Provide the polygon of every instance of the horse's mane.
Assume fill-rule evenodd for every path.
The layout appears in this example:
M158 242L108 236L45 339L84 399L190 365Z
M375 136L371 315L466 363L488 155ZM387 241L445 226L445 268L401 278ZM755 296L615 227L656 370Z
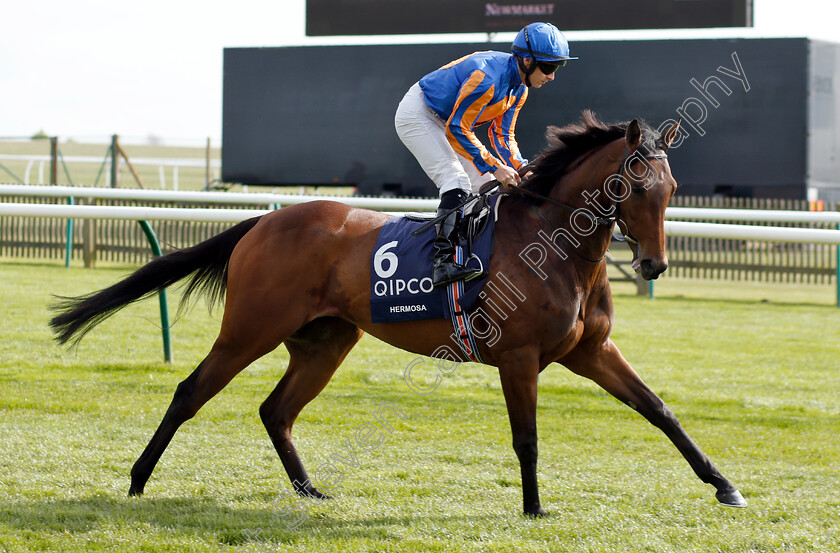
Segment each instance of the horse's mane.
M535 161L532 175L519 186L544 196L548 194L559 178L576 159L595 148L606 144L625 136L627 127L630 122L624 122L609 124L600 121L592 111L585 109L579 122L573 123L562 127L548 126L546 133L547 146ZM664 147L660 134L643 121L639 120L642 133L641 153L648 154ZM528 202L539 203L539 200L535 200L523 195L518 195L521 200Z

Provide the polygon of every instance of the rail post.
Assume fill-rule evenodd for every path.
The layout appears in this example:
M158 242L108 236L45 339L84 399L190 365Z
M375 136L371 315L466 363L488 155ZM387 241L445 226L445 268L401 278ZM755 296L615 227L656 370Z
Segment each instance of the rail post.
M118 134L112 135L111 156L110 181L111 188L119 188L119 173L120 149L118 139Z
M83 263L85 268L95 268L97 255L96 254L96 234L97 220L92 219L84 219L82 226L82 239ZM96 205L96 198L89 198L81 203Z
M58 137L50 137L50 185L55 186L57 185L58 163Z
M647 281L642 278L640 273L636 273L635 278L636 289L637 287L636 294L638 296L644 296L649 294L649 290Z
M71 260L73 247L74 223L74 219L68 217L66 227L66 236L65 259L65 267L69 269ZM67 198L67 205L74 205L74 198L71 196Z
M159 301L163 343L164 355L164 361L171 364L173 356L166 294L165 289L159 293ZM148 222L140 219L139 223L150 244L154 257L160 257L162 252L156 235Z

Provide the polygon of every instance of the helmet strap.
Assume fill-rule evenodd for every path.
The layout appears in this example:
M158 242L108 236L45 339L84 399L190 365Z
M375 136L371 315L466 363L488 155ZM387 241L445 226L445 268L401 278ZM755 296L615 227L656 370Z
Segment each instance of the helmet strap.
M527 27L523 28L526 45L530 58L532 61L530 67L526 66L523 57L517 56L517 59L519 67L525 76L524 82L528 88L531 84L529 77L537 69L537 62L530 43Z
M519 68L525 76L524 83L527 87L531 87L531 83L529 77L535 70L537 66L536 61L532 57L532 62L530 68L524 63L524 59L520 56L516 56Z

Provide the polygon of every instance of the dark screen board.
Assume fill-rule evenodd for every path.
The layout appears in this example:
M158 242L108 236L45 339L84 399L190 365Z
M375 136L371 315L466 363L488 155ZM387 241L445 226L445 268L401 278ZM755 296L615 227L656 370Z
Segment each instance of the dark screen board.
M563 31L592 30L744 27L752 26L752 0L646 0L638 2L623 0L565 0L561 2L542 2L538 0L527 2L464 0L306 0L306 35L311 36L369 35L493 32L513 32L534 21L551 22Z
M546 126L574 123L584 109L594 110L604 121L620 121L638 117L657 127L683 116L680 139L668 156L683 195L727 194L760 197L804 197L807 187L840 189L840 139L835 81L840 79L840 45L797 38L778 39L708 39L636 41L575 41L571 53L581 58L558 71L553 82L530 94L516 124L516 139L525 158L534 158L545 146ZM223 181L257 185L355 185L362 194L397 193L409 196L434 196L438 192L394 131L394 114L401 97L423 74L475 50L506 50L510 45L495 43L447 44L328 46L273 48L226 48L224 55L223 142ZM329 65L332 69L324 79L303 78L301 68ZM480 139L486 138L486 125L475 129Z

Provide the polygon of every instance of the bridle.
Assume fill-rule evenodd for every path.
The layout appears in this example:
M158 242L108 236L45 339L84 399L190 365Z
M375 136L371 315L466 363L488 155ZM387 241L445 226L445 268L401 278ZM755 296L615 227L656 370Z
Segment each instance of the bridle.
M614 205L614 212L611 218L611 223L614 222L618 226L623 240L635 245L639 242L630 234L629 230L620 218L621 201L616 201ZM615 174L616 178L611 179L610 186L613 187L614 183L620 182L623 172L627 169L626 165L627 161L630 156L629 148L625 145L625 150L621 161ZM664 152L639 156L641 159L667 159L667 154ZM620 227L624 224L624 230ZM611 191L615 192L615 188Z
M622 201L615 201L612 214L607 217L596 215L588 211L583 212L597 225L611 226L615 223L619 228L623 240L635 245L639 242L630 234L628 228L620 229L623 223L620 219L620 208ZM571 212L575 212L581 209L521 187L514 187L509 189L522 195L531 197L563 208ZM615 193L618 185L627 169L626 164L631 155L639 151L636 149L632 154L626 145L624 152L617 169L610 177L610 183L611 191ZM634 159L667 159L667 154L664 152L638 156L634 155ZM572 251L582 259L589 262L596 263L604 259L606 254L595 260L585 257L578 252L576 248L572 247ZM554 227L539 209L535 209L538 216L549 226ZM561 234L563 240L568 240Z

